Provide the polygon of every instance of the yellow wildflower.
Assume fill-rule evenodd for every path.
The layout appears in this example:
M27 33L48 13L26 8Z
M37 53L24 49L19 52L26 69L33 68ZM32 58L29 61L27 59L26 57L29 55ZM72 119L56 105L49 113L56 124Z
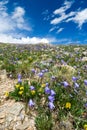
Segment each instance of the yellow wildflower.
M42 84L41 86L43 89L46 85L47 84Z
M33 95L35 95L35 90L32 90L31 93Z
M23 91L19 91L19 95L22 95L23 93Z
M65 108L70 109L71 107L71 103L70 102L66 102Z
M17 83L15 87L18 88L21 86L18 84Z
M7 97L9 96L9 92L7 90L5 93L6 98Z
M87 124L84 124L84 129L87 130Z
M21 85L20 90L24 90L24 87L22 86Z
M41 92L39 93L43 92L43 88L39 88L38 92Z

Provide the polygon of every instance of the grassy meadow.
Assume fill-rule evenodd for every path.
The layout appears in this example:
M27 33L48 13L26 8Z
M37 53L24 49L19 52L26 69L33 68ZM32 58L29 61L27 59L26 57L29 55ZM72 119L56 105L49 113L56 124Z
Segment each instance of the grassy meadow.
M27 114L29 114L29 110L34 111L36 112L35 123L36 129L39 130L66 130L67 124L70 129L71 130L87 130L87 45L60 45L42 44L30 45L10 44L0 44L0 70L6 70L7 76L9 78L12 80L17 79L17 83L15 84L14 89L13 91L6 92L5 95L7 100L11 99L11 100L15 99L16 102L21 102L25 103L25 110ZM63 124L62 126L60 125Z

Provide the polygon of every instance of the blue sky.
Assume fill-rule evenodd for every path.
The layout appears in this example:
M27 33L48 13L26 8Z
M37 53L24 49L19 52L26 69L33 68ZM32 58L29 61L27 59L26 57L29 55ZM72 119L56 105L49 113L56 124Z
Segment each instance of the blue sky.
M1 0L0 3L0 42L19 43L32 43L32 44L44 42L43 43L65 44L74 43L78 43L87 44L87 1L85 0L43 0Z

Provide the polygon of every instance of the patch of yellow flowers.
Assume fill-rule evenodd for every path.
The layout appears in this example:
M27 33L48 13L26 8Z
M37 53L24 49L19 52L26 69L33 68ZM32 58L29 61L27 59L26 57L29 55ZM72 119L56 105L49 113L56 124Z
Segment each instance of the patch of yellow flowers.
M15 88L16 86L17 90L18 88L19 90L18 94L21 95L22 95L24 90L24 86L19 85L21 84L16 84Z
M71 103L70 102L66 102L65 107L66 109L70 109L71 107Z
M43 83L41 86L43 88L47 85Z
M84 130L87 130L87 124L84 124Z
M31 93L33 95L35 95L36 91L35 93L35 90L32 90Z
M6 98L7 97L9 96L9 92L7 90L5 93Z
M20 84L16 84L16 86L14 87L19 88L20 86Z

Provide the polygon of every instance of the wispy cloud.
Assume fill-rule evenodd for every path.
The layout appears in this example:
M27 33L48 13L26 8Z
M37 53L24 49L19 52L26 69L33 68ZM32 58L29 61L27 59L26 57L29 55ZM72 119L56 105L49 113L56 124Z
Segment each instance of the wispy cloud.
M72 6L72 2L66 1L65 1L63 6L58 9L56 9L53 13L56 15L61 15L68 9Z
M65 12L70 8L71 8L71 7L73 3L74 2L65 1L63 5L63 6L58 9L56 9L53 13L55 16L56 17L49 22L53 25L59 24L63 22L67 22L66 23L71 21L78 24L78 28L81 29L82 25L87 22L87 8L86 8L82 10L71 11L68 13Z
M71 7L73 3L71 2L65 1L63 6L58 9L57 9L52 13L57 17L55 18L52 20L51 19L51 24L55 24L54 25L58 24L62 22L69 17L73 16L74 15L76 14L73 12L71 12L67 14L64 12Z
M51 32L59 28L58 26L53 26L55 27L50 28L49 32Z
M73 17L66 20L66 22L72 21L78 24L78 26L81 30L82 25L87 22L87 8L85 9L84 9L78 12L75 13L77 14Z
M61 28L59 29L58 29L56 33L59 33L63 31L64 29L65 28Z

